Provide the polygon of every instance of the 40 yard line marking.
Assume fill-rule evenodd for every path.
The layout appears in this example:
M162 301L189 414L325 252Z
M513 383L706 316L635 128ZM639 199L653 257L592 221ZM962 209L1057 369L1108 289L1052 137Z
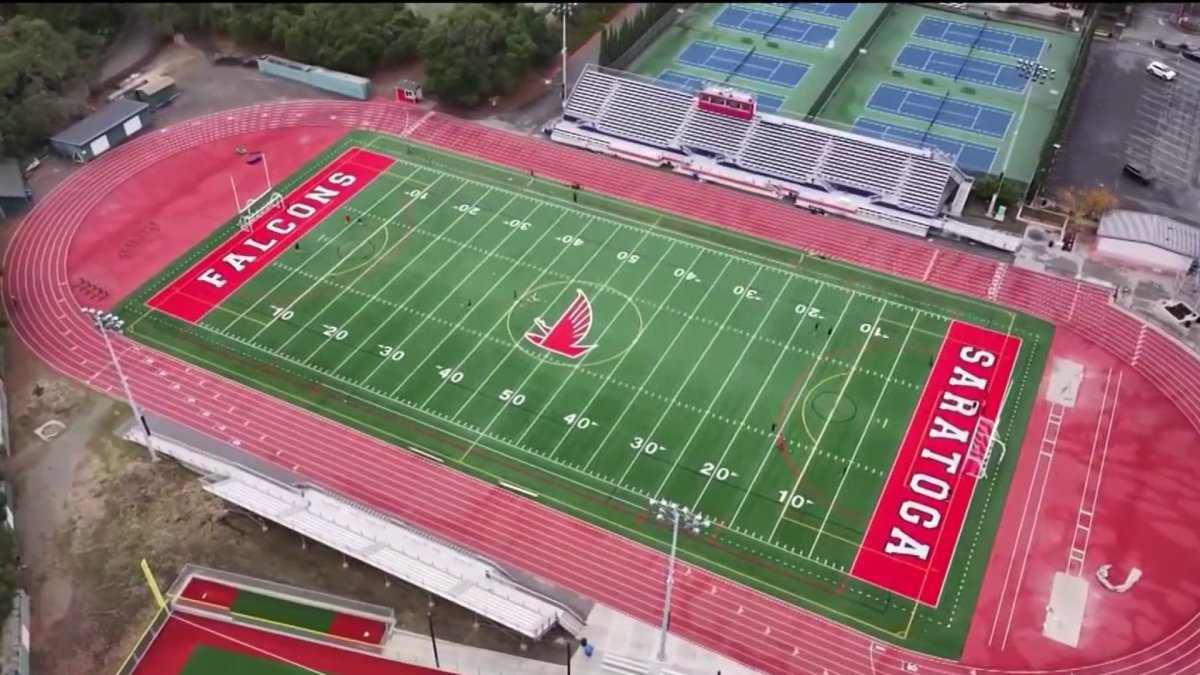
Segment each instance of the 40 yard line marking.
M715 289L734 260L733 258L727 258L725 265L688 316L683 324L674 335L670 343L662 351L658 360L639 386L638 393L630 399L615 422L610 427L608 431L598 444L584 467L584 471L590 470L590 466L636 401L642 390L655 374L691 322L711 293Z
M832 405L831 410L836 410L844 396L849 384L857 370L863 356L877 331L875 327L878 323L889 303L883 299L878 316L872 324L872 330L868 334L839 392ZM795 484L788 494L794 494L801 484L805 474L813 459L817 454L821 442L828 429L833 418L832 414L826 418L800 471ZM768 537L773 542L779 526L790 505L789 501L785 500L779 515Z
M757 336L785 294L794 276L786 276L784 284L756 326L752 338L745 341L743 348L738 357L728 372L717 391L712 396L709 404L704 412L700 423L696 424L692 432L676 454L670 468L656 489L654 496L658 498L674 473L683 457L695 439L703 425L708 418L724 390L739 368L745 356L753 345ZM718 463L708 477L704 490L708 487L721 465ZM746 287L750 288L757 277L757 273ZM717 335L709 344L715 344ZM725 319L727 323L732 314ZM698 366L702 356L694 367ZM735 430L735 439L737 434ZM682 385L679 390L683 389Z
M779 352L768 374L763 378L762 383L742 419L742 424L746 423L782 360L789 351L783 347ZM740 436L743 429L739 427L729 441L716 464L717 467L723 466L725 460L730 450ZM693 511L697 511L701 502L716 474L715 469L708 477L703 488L695 500L692 507ZM809 315L806 311L796 322L792 332L784 344L790 344ZM825 284L819 284L816 292L806 305L813 308ZM757 471L744 494L749 494L758 475Z
M842 489L866 438L870 432L872 423L886 394L887 389L898 365L902 359L906 346L921 315L914 314L913 320L908 329L878 396L865 426L847 464L847 470L843 472L820 525L808 552L808 557L812 557Z

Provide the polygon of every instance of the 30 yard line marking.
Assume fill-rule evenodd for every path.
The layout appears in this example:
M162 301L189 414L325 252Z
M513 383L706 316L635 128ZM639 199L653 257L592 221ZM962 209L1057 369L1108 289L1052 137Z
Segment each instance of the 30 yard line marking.
M619 230L614 228L606 239L584 263L576 268L575 274L571 281L564 285L549 306L556 306L560 300L568 295L572 287L583 272L605 248ZM480 392L511 356L519 351L519 343L515 343L503 357L498 359L494 368L480 383ZM499 417L507 410L502 406L489 421L462 456L464 460L471 453L479 439L488 431ZM545 362L539 360L524 379L520 382L514 390L519 392ZM474 352L483 345L482 339L459 363L457 367L462 368ZM470 395L451 417L457 418L473 399ZM563 248L546 268L550 269L571 246L564 244ZM606 279L605 285L625 266L618 264ZM496 321L489 332L493 331L507 318L507 314ZM537 282L541 280L545 275L539 275ZM425 403L432 399L432 393ZM445 379L439 386L445 383Z
M739 367L755 341L753 337L746 341L738 357L732 365L718 389L712 396L708 405L703 414L700 422L696 424L688 438L679 449L667 473L655 490L654 497L658 498L673 475L684 455L685 455L717 403L729 382L738 371ZM794 276L788 274L784 284L754 329L753 336L757 336L785 294ZM701 495L707 489L717 472L715 468L710 474ZM757 277L757 273L746 287L750 288ZM702 356L692 368L697 368ZM677 391L682 391L684 385L681 385ZM710 345L716 342L715 336ZM720 462L715 466L720 467ZM726 456L722 453L722 459ZM730 317L726 317L726 322Z
M349 326L358 315L376 302L382 292L389 287L411 266L423 257L438 242L465 217L466 213L461 213L431 240L428 245L415 255L409 256L407 261L383 284L379 284L368 300L363 303L358 303L358 307L348 319L336 319L339 328L344 329ZM310 321L315 321L342 299L347 291L355 286L370 270L383 261L411 235L427 221L440 211L445 204L459 192L457 188L435 208L427 214L411 229L387 249L375 257L371 263L363 268L354 279L345 283L343 287ZM310 362L332 339L332 334L326 334L324 340L303 359ZM360 346L369 349L370 340L383 324L379 324ZM454 255L447 258L438 269L429 278L441 271L462 249L457 249ZM474 208L487 197L489 193L484 193L471 204ZM334 372L356 352L352 351L338 365ZM483 229L478 229L468 241L473 241ZM417 291L413 291L405 301L409 301Z
M291 278L293 274L289 273L269 290L258 297L244 310L240 313L238 318L231 322L225 329L230 329L243 317L251 312L263 301L271 296ZM368 211L373 209L390 197L393 193L406 185L409 180L420 170L419 166L403 180L399 182L371 205ZM336 240L335 236L318 248L308 259L313 259ZM255 340L265 328L258 331L254 336ZM273 324L275 317L268 321L268 326ZM320 227L320 222L309 233ZM410 201L405 208L412 202Z
M803 396L802 395L823 359L825 354L833 340L833 336L837 334L840 324L853 302L858 296L858 292L850 291L851 295L843 305L843 309L828 334L826 340L813 365L808 371L803 382L784 419L790 419ZM733 528L741 511L754 488L768 460L776 451L774 438L772 439L756 471L755 475L740 501L738 506L729 522L729 529ZM785 497L785 508L794 496L795 488Z
M879 321L888 305L888 301L882 300L880 311L872 325L872 330L867 336L841 388L830 409L837 410L854 375L872 339L877 332L874 327L878 325ZM803 481L804 476L813 459L817 454L821 441L828 430L834 415L828 415L800 471L795 484L788 494L794 494ZM786 500L768 538L773 542L781 521L789 508L789 504Z
M847 470L843 472L833 495L830 500L820 526L815 536L808 552L808 557L812 557L843 487L865 439L871 430L871 424L875 417L884 398L888 387L898 365L902 359L904 351L913 333L920 316L919 314L914 314L913 320L908 329L897 353L887 377L881 389L865 426L847 464Z
M634 351L630 348L621 357L613 368L609 370L603 381L596 387L587 403L583 406L578 414L585 417L608 383L613 380L613 375L618 372L625 359ZM654 312L645 323L647 329L666 306L676 291L686 280L685 276L681 274L676 280L671 290L667 295L657 306ZM552 459L573 430L579 427L573 423L560 438L548 456ZM694 268L695 264L704 253L701 250L689 264L688 269ZM661 261L666 259L665 253Z
M572 368L562 380L553 393L548 397L517 438L517 444L522 443L538 419L544 414L551 404L580 370L579 368ZM661 265L669 256L674 247L674 243L670 246L643 277L629 296L636 299L637 294L654 275ZM610 320L593 343L600 344L604 337L618 322ZM615 366L609 371L610 373L617 369L632 350L632 343L627 350L623 353ZM636 245L627 250L636 251L650 232L646 232ZM617 266L618 271L627 267L630 263L623 263ZM575 426L569 425L568 432ZM553 456L553 451L549 454Z
M402 308L406 306L419 292L440 275L445 268L461 254L470 250L465 246L459 246L435 270L427 275L422 283L411 290L402 302L397 303L383 320L376 322L375 326L364 340L363 347L368 349L374 338L380 330L384 329ZM469 244L482 234L495 219L502 216L516 198L511 196L508 201L471 234L466 243ZM454 294L481 266L476 266L470 273L463 275L456 286L444 295L442 299L430 314L434 315ZM406 344L411 337L423 326L429 317L425 317L418 325L407 330L405 336L398 345L393 345L393 353ZM368 304L375 302L381 290L392 285L407 266L398 272L368 300ZM389 360L381 359L363 380L364 385ZM502 247L515 232L511 230L503 239L492 248L493 253ZM448 231L467 216L467 212L460 212L451 225L443 233ZM339 364L335 372L351 358L356 354L351 351ZM473 207L478 205L485 197L481 197L472 202Z
M664 421L674 408L680 394L697 371L712 347L722 334L722 330L717 330L695 361L681 384L677 387L671 400L663 410L654 426L643 438L650 439L654 438L655 434ZM726 325L748 295L744 293L737 297L722 321L722 326ZM645 453L639 452L633 455L626 469L618 480L623 484L638 460ZM745 284L745 288L752 288L755 281L765 267L757 265L755 271L750 280ZM679 448L676 459L668 473L672 473L678 464L679 459L687 448ZM697 429L706 420L711 409L711 405L697 424ZM662 486L660 485L654 496L657 498Z
M767 375L762 379L762 383L742 418L742 424L746 423L782 360L789 351L785 348L780 350ZM739 427L729 441L715 465L719 467L723 466L728 453L740 436L743 429ZM692 507L693 511L697 511L702 500L716 475L716 470L709 474L704 486L695 500ZM794 339L804 321L810 317L805 312L795 322L795 327L784 344L790 344ZM816 292L813 297L808 303L809 308L814 306L825 284L819 284ZM744 494L748 494L753 484L752 479ZM756 472L754 479L758 478Z
M727 258L722 270L712 282L679 329L677 330L670 343L662 350L658 359L639 386L638 393L631 398L615 421L598 444L584 467L586 472L601 450L618 427L637 399L643 387L651 380L675 345L678 340L684 333L689 325L711 293L715 289L734 260L733 258Z

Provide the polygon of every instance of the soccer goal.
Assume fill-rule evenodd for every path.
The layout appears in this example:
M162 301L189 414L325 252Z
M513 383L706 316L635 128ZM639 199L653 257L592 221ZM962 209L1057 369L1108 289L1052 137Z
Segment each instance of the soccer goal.
M275 190L271 180L265 152L252 153L251 158L246 162L261 165L265 182L265 188L262 193L249 198L243 203L240 199L235 178L230 173L230 180L238 221L239 229L247 232L251 230L254 222L267 211L278 206L285 206L281 193Z
M278 192L271 192L259 206L255 207L255 203L261 200L263 196L254 199L247 202L246 208L240 212L238 224L239 229L245 232L251 231L253 224L262 214L275 207L282 207L284 203L282 194Z

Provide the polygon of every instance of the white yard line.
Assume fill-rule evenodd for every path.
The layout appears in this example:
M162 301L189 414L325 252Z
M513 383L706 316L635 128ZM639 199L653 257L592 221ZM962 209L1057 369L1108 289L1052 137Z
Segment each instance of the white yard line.
M577 367L571 369L552 394L546 398L545 402L537 411L517 438L517 443L521 443L537 421L546 411L581 369ZM644 274L636 288L628 295L632 298L636 298L637 294L660 267L662 262L668 258L674 246L673 242L670 248L657 260L648 273ZM600 344L611 329L617 325L617 321L608 321L599 336L594 340L594 344ZM625 358L632 350L632 344L630 344L610 372L618 369ZM637 245L629 250L634 251L642 244L640 240ZM627 263L623 262L617 269L623 269ZM642 239L648 234L648 230Z
M517 264L510 264L502 275L475 304L473 307L462 313L457 322L449 330L445 331L440 340L392 391L393 396L402 389L411 378L423 368L424 364L428 362L447 340L459 331L465 322L497 288L503 285L504 280L521 266ZM522 261L552 232L559 221L566 216L568 212L564 210L545 230L534 242L525 249L518 261ZM434 390L421 406L427 404L434 394L448 381L444 380L436 385ZM474 348L481 346L484 340L481 338ZM565 246L558 256L569 247ZM461 365L451 369L459 370ZM513 233L520 231L514 228ZM542 279L539 275L538 280ZM442 303L437 306L441 307ZM503 316L507 316L507 312Z
M364 303L358 303L358 307L348 319L337 319L339 329L346 329L360 313L364 311L377 301L381 293L388 288L410 267L422 258L448 232L455 227L466 214L461 212L446 228L437 234L431 242L416 255L408 257L405 263L383 284L379 284L372 295ZM351 280L345 283L342 290L319 311L314 319L318 318L339 301L369 272L377 265L387 259L389 254L402 244L428 220L438 213L449 200L449 196L393 244L379 254ZM312 360L330 341L332 336L328 334L323 341L305 357L306 361ZM370 339L381 326L380 323L360 345L369 349ZM438 272L463 249L458 249L453 256L448 257L430 278ZM489 193L485 193L471 204L476 207ZM338 368L356 352L352 351L338 364ZM472 240L481 233L483 229L477 229L468 241ZM451 196L457 195L458 189Z
M902 359L906 347L913 333L920 314L914 314L913 320L906 333L891 367L857 443L847 463L847 468L842 474L837 487L826 509L825 515L806 557L812 558L816 548L835 506L835 505L866 438L871 430L871 426L882 402L886 397L886 392L898 365Z
M507 360L520 348L515 343L507 354L496 362L495 368L484 378L481 384L481 388L486 386ZM525 377L512 391L519 393L540 369L544 365L545 361L539 360ZM616 233L615 229L606 241L598 249L588 261L578 268L576 279L586 269ZM502 406L494 415L480 433L481 435L489 430L506 410L506 406ZM618 264L601 285L606 286L623 268L625 264ZM457 418L473 399L469 396L465 402L457 409L453 416ZM566 285L558 297L562 297L568 293L575 280L574 279ZM644 235L631 250L635 250L641 244L648 232ZM473 450L474 444L464 452L464 458Z
M791 418L800 402L811 380L837 332L841 322L853 301L858 296L857 292L851 291L851 295L843 305L843 309L832 327L822 348L815 360L813 365L808 371L789 409L781 422ZM739 515L747 500L754 488L769 458L776 452L775 445L775 439L772 439L768 448L765 452L753 479L745 492L738 506L729 522L728 528L733 529ZM794 495L788 494L784 504L788 504Z
M598 398L610 381L613 381L613 375L619 371L620 367L633 351L632 346L621 357L615 366L611 368L600 384L595 388L591 397L578 414L582 416L586 416L591 407ZM654 312L646 322L644 326L647 330L654 320L667 305L677 289L686 281L686 275L679 275L669 294L657 305ZM548 455L552 459L571 433L578 428L575 424L571 424ZM703 252L699 252L686 269L692 269L703 254Z
M502 215L516 198L511 198L487 220L483 226L476 228L464 244L459 246L432 272L426 275L424 281L411 290L403 300L394 306L390 313L383 319L377 322L362 344L363 348L368 348L373 339L392 319L396 314L424 288L442 273L444 269L462 253L470 250L467 246L483 233L494 220ZM392 286L400 276L416 259L416 257L398 271L369 298L351 318L352 319L376 301L382 291ZM423 252L427 251L461 220L468 215L463 211L454 220ZM463 275L458 284L444 296L438 307L448 300L475 271L477 267L468 274ZM405 338L397 345L393 345L390 354L396 353L419 328L421 324L406 332ZM363 381L366 382L381 367L389 361L385 358L381 359ZM354 355L353 351L346 355L333 371L336 372ZM493 252L499 249L513 234L512 230L493 248ZM482 197L472 204L477 206Z
M678 340L682 336L701 307L711 293L717 286L734 259L729 258L718 275L712 282L683 324L678 330L668 345L662 350L659 358L638 387L638 394L640 394L646 383L650 382ZM637 400L638 395L634 395L629 401L618 417L598 444L584 467L585 470L589 469L591 464Z
M270 297L292 277L290 272L269 290L261 295L224 328L225 331L231 329L242 318L251 312L263 301ZM405 178L399 182L371 205L368 210L372 210L388 198L397 190L405 186L410 179L420 170L419 166ZM307 260L312 260L327 247L335 242L339 235L335 234L312 254L307 256ZM321 225L319 224L308 232L310 233L314 231ZM269 326L273 322L274 316L268 323ZM254 335L255 339L261 331Z
M821 441L828 430L833 418L831 413L826 419L814 442L813 446L800 471L795 484L788 494L793 494L800 486L813 459L817 455ZM871 343L876 331L872 330L867 336L839 392L832 405L831 409L836 411L867 349ZM785 500L778 517L768 537L773 542L779 526L790 505L789 501ZM880 311L872 325L873 327L878 325L879 321L888 305L888 301L882 300Z
M671 466L655 491L654 498L659 497L677 468L683 457L687 452L717 403L728 384L739 370L740 365L754 343L756 338L786 292L793 276L785 279L785 283L761 318L754 330L752 338L744 342L744 346L737 359L728 368L728 372L717 391L712 396L708 405L703 414L700 422L696 424L686 441L679 447ZM722 465L718 462L709 476L701 495L706 491L717 471ZM763 378L764 387L768 378ZM723 452L721 460L726 456ZM759 393L763 390L760 386ZM736 439L737 431L734 436ZM755 403L758 397L754 399Z
M762 383L742 418L743 427L739 427L724 449L715 466L722 466L730 450L740 436L743 429L775 373L784 356L790 352L786 347L780 350L767 375L762 379ZM701 502L715 476L716 472L710 473L704 486L694 502L692 509L697 512ZM808 316L807 313L800 315L795 322L795 326L789 337L783 344L788 345L792 343ZM816 293L806 305L811 308L816 302L824 285L818 285ZM757 472L743 494L748 494L758 476Z
M685 378L676 389L670 401L660 414L654 426L643 437L648 441L652 440L665 420L673 410L680 394L691 380L715 343L723 333L723 329L748 295L744 293L736 299L723 319L720 327L712 336L702 352L695 359ZM623 484L640 457L645 453L636 451L618 481ZM746 289L752 288L755 281L764 268L758 265L749 282L744 283ZM684 449L680 447L672 471L677 464ZM696 423L698 427L703 424L708 415L707 411L704 416ZM711 404L708 410L711 411Z

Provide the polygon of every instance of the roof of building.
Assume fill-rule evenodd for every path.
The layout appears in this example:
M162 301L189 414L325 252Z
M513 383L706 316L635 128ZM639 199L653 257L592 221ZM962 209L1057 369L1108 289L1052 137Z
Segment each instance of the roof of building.
M149 97L171 87L175 85L175 81L171 78L166 76L149 76L146 83L136 89Z
M150 107L147 103L128 99L119 99L51 138L52 142L75 146L85 146L111 129L125 122Z
M1098 236L1150 244L1192 258L1200 258L1200 229L1156 214L1124 210L1114 210L1101 217L1098 232Z
M0 159L0 198L15 198L26 199L26 184L18 161L14 159Z

